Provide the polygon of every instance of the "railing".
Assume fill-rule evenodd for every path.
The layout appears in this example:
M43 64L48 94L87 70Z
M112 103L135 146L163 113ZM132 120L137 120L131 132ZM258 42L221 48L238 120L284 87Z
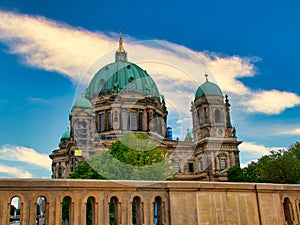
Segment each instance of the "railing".
M10 225L11 208L15 207L20 216L20 224L25 225L43 224L48 225L61 225L65 222L69 225L79 225L92 224L99 225L120 224L129 225L134 223L144 225L165 224L163 225L204 224L265 224L299 224L300 185L247 184L243 183L220 183L210 182L172 181L168 182L85 180L35 179L0 179L0 225ZM12 202L13 197L18 197L19 201Z

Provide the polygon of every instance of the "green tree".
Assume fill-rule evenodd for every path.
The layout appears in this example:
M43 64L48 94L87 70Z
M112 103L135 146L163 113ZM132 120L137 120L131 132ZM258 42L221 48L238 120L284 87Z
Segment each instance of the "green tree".
M228 179L229 182L244 182L245 180L244 174L243 173L243 169L242 169L238 166L236 165L232 167L227 171Z
M120 180L118 179L127 180L164 180L167 178L172 177L173 173L171 165L167 160L170 153L166 149L158 148L155 141L144 134L133 134L128 132L123 134L123 138L114 142L109 150L87 160L77 166L73 174L70 175L69 178L80 179L113 179Z
M296 142L287 150L282 149L278 150L271 151L269 155L262 156L257 162L252 162L246 167L242 169L234 167L229 169L228 173L229 181L238 182L245 182L268 183L278 183L289 184L300 183L300 143Z

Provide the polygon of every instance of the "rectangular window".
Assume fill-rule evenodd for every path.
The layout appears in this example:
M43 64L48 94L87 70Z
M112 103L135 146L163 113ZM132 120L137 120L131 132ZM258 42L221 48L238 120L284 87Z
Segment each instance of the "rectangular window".
M111 121L111 112L108 112L107 115L107 126L108 124L107 130L111 130L112 126Z
M180 162L174 161L173 164L173 170L174 172L178 172L180 170L179 163Z
M194 172L194 164L192 163L187 164L189 165L189 172Z
M105 128L105 120L103 112L101 115L100 113L100 132L104 132Z
M227 168L226 163L226 159L224 158L220 158L220 169L222 170Z
M139 112L138 125L138 130L143 130L143 112Z
M199 172L202 172L203 170L203 165L202 161L199 161Z
M127 130L128 129L127 126L128 121L127 120L127 113L124 111L122 111L121 117L122 115L121 119L122 117L122 128L123 130Z
M130 130L137 130L137 116L136 112L130 112Z

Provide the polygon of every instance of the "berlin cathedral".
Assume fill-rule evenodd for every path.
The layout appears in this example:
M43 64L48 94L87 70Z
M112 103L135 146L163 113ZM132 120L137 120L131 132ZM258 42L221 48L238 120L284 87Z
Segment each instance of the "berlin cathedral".
M53 151L49 156L52 160L52 178L65 178L75 170L76 166L86 158L94 156L108 149L125 132L142 133L157 141L158 148L163 148L171 152L169 159L178 180L217 181L227 181L227 170L235 165L240 166L238 145L242 142L237 140L235 128L231 124L229 99L227 95L224 96L218 85L209 81L206 74L206 80L195 92L195 98L191 100L192 132L188 130L184 140L173 140L170 127L167 126L167 120L168 112L164 98L160 93L156 83L146 71L137 65L127 60L127 53L124 48L121 34L118 48L115 54L115 62L106 65L95 73L82 97L75 101L69 116L70 123L69 128L61 137L58 149Z

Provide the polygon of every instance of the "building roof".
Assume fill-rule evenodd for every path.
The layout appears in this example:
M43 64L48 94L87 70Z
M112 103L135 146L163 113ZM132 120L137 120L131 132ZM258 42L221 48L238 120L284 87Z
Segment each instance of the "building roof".
M198 98L204 96L213 96L211 95L223 96L222 92L218 85L217 85L214 83L210 82L206 80L206 82L199 86L199 87L196 92L195 97L196 98Z
M84 108L90 108L92 109L93 107L90 101L87 99L83 97L78 99L77 99L74 104L73 107Z
M69 128L68 130L64 132L61 138L61 139L68 140L71 138L70 132Z
M120 60L102 67L94 76L86 90L86 98L91 99L100 95L110 94L117 93L136 93L148 96L156 97L160 97L159 91L154 81L147 72L135 64L130 62Z

